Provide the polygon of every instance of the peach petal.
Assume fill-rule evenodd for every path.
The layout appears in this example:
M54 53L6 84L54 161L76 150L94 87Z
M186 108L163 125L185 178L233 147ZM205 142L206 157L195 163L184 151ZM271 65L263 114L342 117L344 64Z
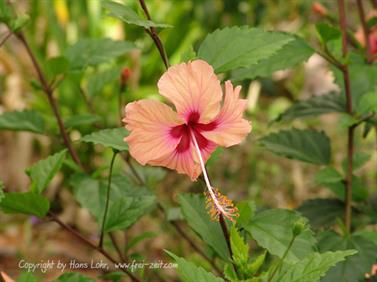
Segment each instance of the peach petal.
M239 85L235 89L230 81L225 81L225 95L223 107L217 117L215 118L214 123L217 125L215 129L209 131L205 131L201 132L203 136L221 146L227 147L238 144L244 139L251 130L251 126L249 122L243 118L243 114L246 107L246 99L239 99L239 95L241 88Z
M195 60L195 61L184 63L170 67L167 72L165 72L158 82L158 86L160 94L170 100L174 105L179 115L188 120L189 113L196 112L200 114L200 122L207 122L214 118L218 113L220 108L220 102L222 98L222 93L220 83L216 76L212 67L206 62L202 60Z
M181 138L173 138L170 133L172 127L182 124L184 121L168 106L156 100L147 99L127 104L125 111L125 117L122 121L126 124L125 127L130 131L130 135L123 139L129 144L129 151L132 157L136 159L140 164L144 165L153 159L157 159L162 156L168 154L172 154L179 142Z

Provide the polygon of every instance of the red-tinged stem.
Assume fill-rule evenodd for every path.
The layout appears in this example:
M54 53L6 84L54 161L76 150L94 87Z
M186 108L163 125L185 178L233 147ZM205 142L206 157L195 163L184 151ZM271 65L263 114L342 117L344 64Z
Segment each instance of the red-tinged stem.
M344 216L345 226L348 233L351 229L352 205L352 181L353 165L354 143L354 134L355 126L351 126L348 128L347 149L347 156L348 160L345 186L345 212ZM338 0L339 16L339 22L342 34L342 49L343 57L346 58L348 54L347 38L346 31L346 16L345 5L344 0ZM348 65L344 64L342 68L343 78L346 97L346 107L347 113L352 114L352 97L351 93L349 72Z
M60 133L63 139L63 141L75 163L81 167L84 171L84 168L79 158L77 153L72 145L67 132L64 125L62 118L58 109L57 103L55 98L53 95L53 90L49 84L38 62L27 41L23 33L21 32L16 34L19 39L24 46L28 54L37 73L38 78L47 97L50 105L52 109L58 125Z
M5 42L11 37L12 33L12 32L9 31L5 36L0 42L0 47L2 47Z
M158 35L155 27L149 27L151 28L146 28L145 31L147 32L154 42L159 52L164 64L167 70L169 66L169 64L168 59L163 45ZM147 19L151 21L151 18L146 4L144 0L139 0L139 2L145 14Z
M364 9L363 4L361 0L357 0L357 6L360 20L362 28L364 39L365 37L365 48L367 61L370 63L373 61L373 56L370 44L369 37L369 28L366 22L365 12Z

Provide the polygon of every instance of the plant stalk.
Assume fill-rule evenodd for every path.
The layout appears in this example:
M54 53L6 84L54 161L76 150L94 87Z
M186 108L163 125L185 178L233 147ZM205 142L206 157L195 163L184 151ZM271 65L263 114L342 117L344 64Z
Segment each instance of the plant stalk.
M373 61L373 56L370 44L369 37L369 28L366 22L366 18L364 9L363 4L361 0L357 0L356 2L360 20L362 28L364 39L365 37L365 49L367 61L370 63Z
M100 236L99 247L101 247L102 249L103 244L105 225L108 212L109 205L110 199L111 183L112 177L113 167L115 160L116 156L118 152L114 150L110 165L109 173L108 177L108 181L107 190L105 208L102 223Z
M353 165L354 143L354 135L355 127L351 125L348 129L347 148L347 156L348 160L347 167L345 189L345 209L344 220L347 232L350 232L351 228L352 206L352 181ZM343 58L346 58L348 54L347 38L346 27L346 15L345 4L344 0L338 0L339 16L339 22L342 35L342 48ZM350 84L349 70L347 64L343 64L342 69L346 99L346 109L348 114L352 115L353 110L352 107L352 98Z

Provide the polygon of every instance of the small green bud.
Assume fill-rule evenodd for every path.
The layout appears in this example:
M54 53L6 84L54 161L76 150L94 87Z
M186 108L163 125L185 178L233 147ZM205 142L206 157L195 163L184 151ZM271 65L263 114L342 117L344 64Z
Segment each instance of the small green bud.
M306 228L307 223L302 219L297 220L295 223L294 222L292 229L294 237L295 236L297 236L301 234Z

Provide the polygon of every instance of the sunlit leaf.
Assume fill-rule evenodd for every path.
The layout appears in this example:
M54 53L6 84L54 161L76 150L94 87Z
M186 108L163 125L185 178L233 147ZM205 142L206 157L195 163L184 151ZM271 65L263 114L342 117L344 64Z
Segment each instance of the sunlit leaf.
M240 68L247 68L260 62L261 60L266 59L272 56L285 45L294 40L294 36L280 32L267 32L257 28L239 27L225 27L227 28L217 30L206 37L200 46L198 52L198 57L206 61L211 65L212 65L217 73L223 72Z
M49 201L44 197L42 195L31 192L21 193L12 192L4 193L4 197L0 203L0 207L5 213L9 213L13 214L16 213L20 213L42 217L46 215L49 209Z

